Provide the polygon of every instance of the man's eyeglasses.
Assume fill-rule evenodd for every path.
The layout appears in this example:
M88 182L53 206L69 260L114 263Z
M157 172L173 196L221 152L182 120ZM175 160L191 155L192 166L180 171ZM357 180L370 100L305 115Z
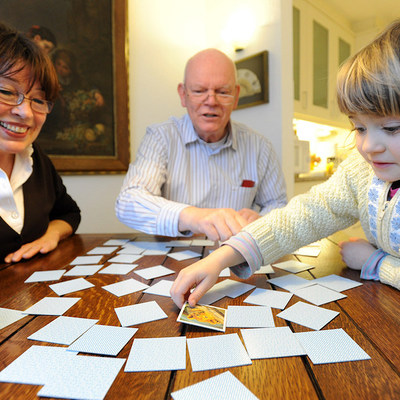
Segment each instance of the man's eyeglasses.
M221 104L228 105L233 103L235 99L235 96L233 95L222 92L217 91L211 92L209 90L205 89L193 90L186 88L186 91L189 98L194 102L199 104L205 102L208 98L210 96L214 96L217 102Z
M46 113L46 114L50 113L53 107L53 103L39 98L31 98L27 96L20 92L14 91L1 87L0 88L0 102L10 105L14 106L21 105L25 98L30 101L32 110L41 113Z

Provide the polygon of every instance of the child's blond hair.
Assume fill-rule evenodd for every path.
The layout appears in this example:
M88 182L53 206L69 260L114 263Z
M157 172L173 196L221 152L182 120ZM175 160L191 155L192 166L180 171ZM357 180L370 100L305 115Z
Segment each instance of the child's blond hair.
M346 61L342 66L339 71L337 83L337 97L339 108L345 115L362 114L373 114L381 116L400 115L400 19L395 21L390 25L372 42Z

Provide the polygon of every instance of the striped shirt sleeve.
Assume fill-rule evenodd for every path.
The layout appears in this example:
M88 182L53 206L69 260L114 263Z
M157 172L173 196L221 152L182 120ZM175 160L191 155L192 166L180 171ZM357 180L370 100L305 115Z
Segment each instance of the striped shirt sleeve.
M377 249L368 259L362 267L360 277L363 279L370 280L379 281L379 277L380 267L383 260L388 254L381 249Z
M233 236L222 244L224 245L228 245L241 254L246 261L247 262L230 268L239 278L246 279L259 269L263 262L263 259L258 247L251 235L246 232L241 231L237 235Z
M166 173L167 157L164 144L159 136L150 131L146 135L139 149L136 161L130 165L119 195L115 205L115 211L119 220L128 226L146 233L167 236L188 236L178 231L178 224L180 212L189 205L171 200L169 200L161 196L161 188L164 184L166 179Z

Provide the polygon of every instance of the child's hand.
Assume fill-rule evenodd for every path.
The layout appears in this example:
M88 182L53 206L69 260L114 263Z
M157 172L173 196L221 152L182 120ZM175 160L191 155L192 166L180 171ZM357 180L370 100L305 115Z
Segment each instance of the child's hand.
M192 308L216 282L220 273L224 268L236 265L245 261L243 257L230 246L225 245L214 251L207 257L182 270L181 270L171 288L170 293L173 300L180 309L186 300L187 300ZM195 287L192 293L189 292Z
M377 249L367 241L363 239L359 238L351 238L346 242L340 242L339 247L341 248L340 253L344 262L345 262L348 267L352 269L361 270L362 267L375 250Z
M208 262L207 258L197 262L182 270L181 270L172 286L170 291L172 299L179 308L181 308L187 299L192 308L201 298L216 282L219 276L220 270L214 265ZM194 286L195 288L191 294L190 291Z

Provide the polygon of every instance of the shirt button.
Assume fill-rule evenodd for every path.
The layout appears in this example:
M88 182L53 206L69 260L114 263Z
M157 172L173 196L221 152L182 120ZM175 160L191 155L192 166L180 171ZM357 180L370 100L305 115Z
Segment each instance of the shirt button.
M12 212L11 216L14 220L15 219L19 218L19 216L18 212L14 212L16 211Z

